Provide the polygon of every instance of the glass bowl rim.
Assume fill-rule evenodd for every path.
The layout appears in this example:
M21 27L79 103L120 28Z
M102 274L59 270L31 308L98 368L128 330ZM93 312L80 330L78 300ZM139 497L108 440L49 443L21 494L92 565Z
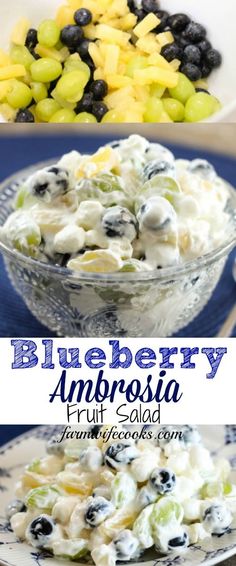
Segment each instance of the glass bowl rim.
M63 267L45 263L37 259L27 256L16 250L7 246L6 244L0 241L0 251L4 255L17 262L24 263L35 271L39 271L45 274L50 275L54 278L58 277L67 279L73 284L85 282L116 283L157 281L166 282L172 279L176 280L178 276L183 276L205 267L211 265L230 253L236 244L236 228L235 230L235 235L227 240L220 246L203 255L188 261L183 264L167 267L157 270L138 272L124 272L102 273L76 272ZM17 182L17 180L40 168L49 166L56 163L60 158L56 157L48 160L44 160L26 167L9 176L0 183L0 195L8 187ZM236 189L228 182L224 179L222 179L228 188L232 199L235 200L235 207L233 207L233 219L236 227Z

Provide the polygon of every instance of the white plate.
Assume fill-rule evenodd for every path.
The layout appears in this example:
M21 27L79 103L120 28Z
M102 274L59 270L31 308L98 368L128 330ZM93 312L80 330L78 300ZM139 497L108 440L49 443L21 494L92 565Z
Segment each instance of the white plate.
M59 560L52 557L45 551L40 552L24 543L19 542L8 528L4 516L4 510L8 502L14 495L14 486L24 466L34 457L39 457L45 453L45 441L58 431L58 427L54 428L55 427L39 427L15 439L0 449L0 564L4 566L72 566L72 561ZM136 565L132 562L132 566L189 566L213 566L236 554L236 521L230 532L224 536L216 537L193 546L183 555L172 555L140 562ZM224 426L199 427L203 436L206 446L216 455L229 459L232 467L232 478L236 483L236 425Z
M172 0L160 0L161 7L168 10L172 13L180 12L187 12L192 18L206 26L209 37L215 48L219 49L223 55L223 66L211 75L209 83L211 92L220 98L224 106L223 110L215 115L211 121L228 120L235 110L235 121L236 119L236 74L234 71L234 54L236 50L236 37L235 30L236 8L235 0L226 0L219 10L216 0ZM9 44L9 40L13 27L21 17L28 17L34 26L37 26L39 22L48 17L54 17L58 6L63 5L63 0L38 0L16 0L8 0L5 2L1 0L0 5L0 47L6 48Z

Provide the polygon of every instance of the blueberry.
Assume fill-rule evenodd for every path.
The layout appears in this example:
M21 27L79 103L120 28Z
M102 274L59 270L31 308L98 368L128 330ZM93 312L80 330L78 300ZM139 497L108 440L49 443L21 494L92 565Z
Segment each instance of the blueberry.
M194 82L202 78L202 73L200 68L196 65L192 63L182 63L181 67L180 65L180 70L190 81Z
M137 235L136 224L136 220L133 214L131 214L129 210L123 207L119 206L114 206L107 209L104 214L102 221L102 228L108 238L121 238L126 237L129 241L133 241Z
M201 55L202 57L201 50L196 45L192 45L190 44L184 48L183 55L183 63L192 63L198 66L201 60Z
M135 8L136 8L134 0L128 0L127 3L128 7L131 12L135 12Z
M38 42L37 34L37 30L33 28L30 28L27 33L26 39L25 41L25 45L30 51L35 48Z
M152 473L150 477L150 483L155 490L158 494L163 495L169 493L170 493L174 490L176 482L176 477L175 475L170 469L166 468L155 468Z
M32 113L29 109L20 109L17 113L15 118L15 122L18 123L31 123L35 122L35 119Z
M89 55L89 46L91 42L90 40L86 39L84 39L79 45L77 49L77 51L82 59L87 58Z
M133 534L131 530L126 529L122 531L113 539L113 543L115 547L117 560L122 561L128 561L139 557L141 553L137 537Z
M26 538L30 541L32 545L38 548L42 548L48 544L48 541L53 532L55 524L51 516L44 514L46 515L41 515L35 518L28 526L26 533Z
M203 40L197 43L198 48L200 49L202 53L204 53L210 49L212 48L211 44L207 39L203 39Z
M14 499L7 505L6 510L6 516L9 521L16 513L26 512L27 510L27 508L23 501L19 499Z
M46 448L47 455L48 454L58 456L63 456L64 454L64 444L63 442L59 442L59 438L55 436L52 436L47 443Z
M75 23L79 26L85 26L89 25L92 21L92 15L91 11L85 8L80 8L75 12L74 17Z
M222 57L220 53L220 52L215 49L210 49L205 53L204 58L204 60L207 66L211 69L212 69L216 68L220 66L222 62Z
M188 165L188 171L191 171L190 172L198 175L204 179L211 180L213 180L216 175L215 169L214 168L207 160L201 159L193 159Z
M205 510L203 517L203 526L213 534L217 535L221 535L228 531L232 520L232 516L230 512L224 505L217 504L211 506Z
M186 27L183 32L183 34L184 38L189 40L192 43L196 43L204 39L205 39L206 33L206 29L200 24L192 22L190 22Z
M212 71L212 69L203 61L202 65L201 66L201 74L202 78L208 78L210 75Z
M66 194L69 189L69 174L67 170L61 167L49 167L39 171L29 177L26 183L30 193L39 198L48 202L60 195Z
M129 465L138 455L137 451L133 445L121 443L114 443L109 446L106 451L104 457L105 464L109 467L113 469L118 469L120 464Z
M146 16L147 14L144 10L140 9L138 9L136 8L134 12L134 13L136 16L138 20L138 22L142 21Z
M190 18L185 14L181 13L179 13L169 16L168 20L168 24L173 31L176 32L182 32L190 22Z
M85 521L90 527L95 528L110 516L114 510L113 504L102 496L98 496L93 498L86 511L84 517Z
M93 95L95 100L100 100L104 98L108 93L108 87L107 83L103 80L96 80L92 82L90 86L90 90Z
M161 50L161 55L169 62L174 61L172 60L177 59L181 60L183 55L183 49L179 46L177 42L173 42L173 43L165 45Z
M158 161L151 161L147 163L144 167L143 174L144 181L148 181L149 180L153 177L157 175L168 175L173 176L175 169L174 164L168 161L162 160Z
M189 45L189 41L182 36L182 34L175 32L172 31L172 33L174 37L175 41L180 47L184 48Z
M82 98L78 103L75 109L76 114L77 113L84 112L89 112L89 114L92 110L93 103L94 101L93 96L91 92L87 92L89 93L85 93Z
M142 6L143 10L147 13L154 12L154 13L158 11L159 9L159 1L157 0L142 0Z
M75 25L67 25L62 29L61 34L61 40L63 44L70 48L76 49L80 43L81 43L84 38L83 30L79 26Z
M187 547L189 545L189 541L188 536L186 532L182 532L184 533L182 535L169 540L168 543L168 550L176 550Z
M161 10L158 10L155 14L161 21L155 29L154 32L159 33L163 31L167 25L168 17L169 17L169 13L165 11Z
M93 115L94 115L99 123L108 111L108 108L105 103L97 101L93 103L92 111Z

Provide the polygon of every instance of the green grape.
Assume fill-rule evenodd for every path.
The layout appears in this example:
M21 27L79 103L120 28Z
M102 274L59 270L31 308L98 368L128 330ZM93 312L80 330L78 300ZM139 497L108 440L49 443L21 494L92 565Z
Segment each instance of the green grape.
M175 122L182 122L184 118L185 113L185 109L183 104L179 101L177 99L171 98L163 98L163 105L165 110L171 119Z
M51 93L51 95L56 102L58 103L61 108L66 108L70 110L74 110L75 107L75 103L72 103L65 100L61 97L58 94L55 88Z
M24 46L13 45L11 48L10 52L10 56L13 64L20 64L24 65L27 70L29 69L32 64L35 60L33 56L28 49Z
M126 75L132 78L133 78L134 74L135 71L145 69L147 66L147 60L145 57L141 56L137 56L137 57L132 58L128 63L126 67Z
M58 499L59 493L57 489L51 486L43 486L34 488L26 495L25 502L28 507L35 507L39 509L50 510L54 506L57 499Z
M60 30L55 21L49 19L44 21L39 25L38 32L38 42L42 45L49 47L54 47L58 42L60 38Z
M31 74L33 81L45 83L50 82L57 79L62 73L62 67L61 63L51 58L46 57L38 60L34 61L30 68Z
M207 119L221 108L220 102L214 97L208 94L203 92L199 92L190 97L187 102L185 108L185 121L190 122L198 122Z
M30 88L25 84L22 82L17 80L13 80L11 83L11 89L6 98L8 103L13 109L26 108L31 103L32 99L32 92Z
M123 112L122 114L122 111L114 109L107 112L104 116L101 121L101 123L123 123L125 120L125 116Z
M77 71L72 71L67 73L61 77L56 86L56 91L59 96L72 103L75 103L82 99L84 88L88 82L87 75L82 71Z
M201 497L204 499L218 497L222 496L222 486L221 482L220 482L214 481L216 482L209 482L203 485L203 486L200 491Z
M54 99L50 98L46 98L43 100L39 101L39 102L36 106L36 116L40 122L48 122L54 114L59 110L60 110L60 106Z
M195 89L193 85L189 79L183 74L182 73L178 73L178 82L177 86L173 88L169 88L169 92L171 96L175 99L179 100L181 103L185 104L188 99L193 95L195 94Z
M150 95L151 97L160 98L164 95L166 88L162 86L157 83L158 84L153 83L155 84L150 85Z
M46 98L47 98L48 93L47 88L45 84L40 82L31 82L30 85L32 93L33 98L36 103L37 103Z
M69 109L61 109L54 113L53 115L49 121L51 123L73 123L76 116L75 112Z
M88 540L80 538L82 539L70 540L62 539L57 540L54 544L53 549L55 555L61 558L69 559L72 561L76 561L84 556L89 552L88 547Z
M29 193L28 189L27 188L23 186L18 191L16 195L15 202L15 209L21 208L24 206L26 198L28 197Z
M111 486L111 490L112 500L114 503L116 508L121 508L127 503L133 500L135 497L137 489L137 485L135 481L131 475L127 473L122 472L118 472L112 482Z
M75 119L74 122L79 123L97 123L97 121L94 115L90 113L86 112L82 112L78 114Z
M158 98L151 97L147 99L146 108L144 115L144 121L147 122L156 123L154 122L159 122L161 115L163 111L163 105L162 101Z
M83 73L87 78L87 80L85 84L86 85L90 78L91 72L89 66L78 58L73 58L73 56L72 56L67 59L67 60L64 65L63 75L70 72L75 71L82 71Z
M158 527L164 527L173 522L181 523L184 515L182 506L176 501L170 497L166 496L161 498L154 504L151 516L150 517L150 523L152 527L154 535L157 529L158 531Z

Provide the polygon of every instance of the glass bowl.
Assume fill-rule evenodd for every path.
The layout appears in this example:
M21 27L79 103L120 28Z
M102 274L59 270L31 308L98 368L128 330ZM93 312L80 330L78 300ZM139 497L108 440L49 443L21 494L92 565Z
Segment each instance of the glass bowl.
M75 273L63 268L44 263L25 256L1 243L0 248L3 254L7 272L14 287L35 317L54 332L61 336L82 337L120 337L124 336L135 337L167 337L177 332L195 318L209 300L219 280L229 253L236 244L236 191L229 186L230 197L228 205L229 217L229 227L226 238L220 247L203 256L182 265L156 270L152 272L99 274ZM3 225L12 210L12 203L19 184L33 172L55 162L51 160L20 171L0 184L0 225Z

